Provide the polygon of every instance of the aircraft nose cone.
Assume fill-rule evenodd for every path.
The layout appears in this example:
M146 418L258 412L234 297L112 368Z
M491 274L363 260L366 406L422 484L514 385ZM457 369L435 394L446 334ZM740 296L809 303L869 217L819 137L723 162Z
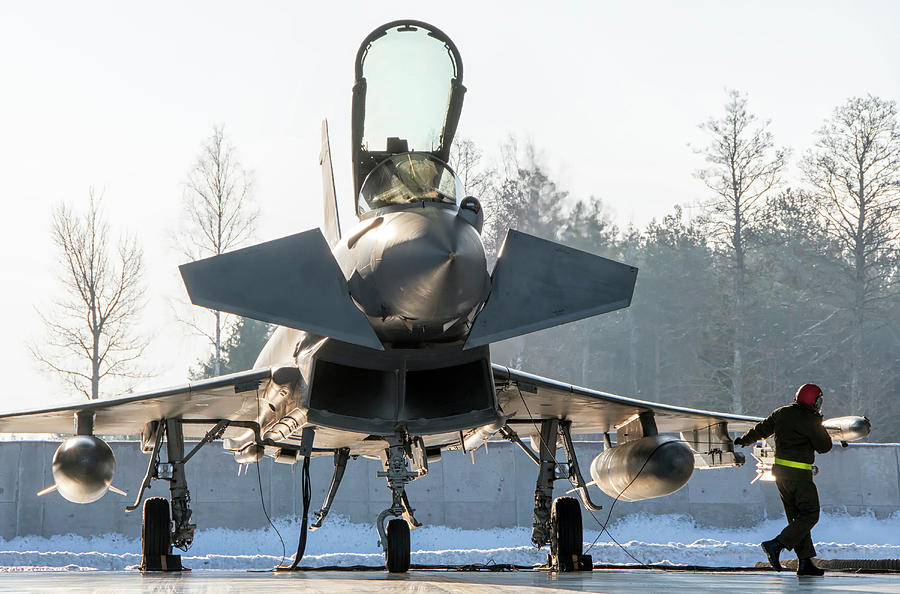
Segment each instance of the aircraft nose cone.
M369 316L381 318L400 318L410 327L442 326L466 316L486 298L489 286L484 249L480 238L474 228L449 209L425 208L388 214L378 230L377 244L371 255L365 275L355 283L351 280L351 292Z

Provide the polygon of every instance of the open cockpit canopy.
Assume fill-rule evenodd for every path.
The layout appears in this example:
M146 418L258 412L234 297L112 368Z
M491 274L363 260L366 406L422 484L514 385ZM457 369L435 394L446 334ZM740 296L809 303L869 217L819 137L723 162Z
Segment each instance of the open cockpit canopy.
M462 84L462 62L455 45L445 34L430 25L417 21L406 20L392 22L376 29L364 40L357 54L353 95L352 134L355 190L360 199L357 205L357 214L367 211L362 194L363 183L376 167L391 163L385 161L390 157L412 152L435 157L440 161L446 162L461 110L465 88ZM441 164L432 159L411 158L406 161L420 175L432 164L441 171ZM402 159L394 164L400 167Z

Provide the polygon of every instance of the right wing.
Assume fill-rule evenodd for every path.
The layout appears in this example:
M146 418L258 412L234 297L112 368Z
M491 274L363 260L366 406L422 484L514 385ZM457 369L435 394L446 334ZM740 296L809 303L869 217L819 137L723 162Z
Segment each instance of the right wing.
M266 368L236 373L165 389L111 399L101 399L82 403L51 408L4 413L0 414L0 433L49 433L74 434L75 414L94 412L94 433L102 435L140 435L145 423L163 418L180 417L186 420L203 421L209 419L209 423L185 423L184 430L185 437L201 437L221 419L255 421L259 416L259 397L272 380L272 369Z

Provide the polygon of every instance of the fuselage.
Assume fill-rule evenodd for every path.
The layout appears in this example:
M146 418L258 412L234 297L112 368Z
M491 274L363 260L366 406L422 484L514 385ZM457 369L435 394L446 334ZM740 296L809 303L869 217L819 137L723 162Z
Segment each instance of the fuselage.
M441 204L423 202L413 205L384 209L361 221L334 249L334 255L347 280L351 296L366 316L381 341L387 346L408 347L437 342L450 342L464 339L476 314L489 293L490 285L483 244L477 231L457 209Z
M268 405L259 409L262 432L277 430L271 437L284 443L295 439L299 426L316 425L318 442L324 447L352 447L359 452L369 434L390 434L401 424L414 434L430 435L429 444L458 439L458 431L493 423L498 416L487 347L463 350L462 346L475 317L489 294L490 284L484 248L471 209L460 209L454 204L419 202L412 204L391 206L368 213L333 248L333 254L342 271L355 304L363 311L386 350L377 351L285 327L278 327L263 349L254 367L296 366L300 371L300 380L288 388L271 388L264 397ZM226 449L241 450L243 440L234 440ZM383 446L373 442L373 453Z

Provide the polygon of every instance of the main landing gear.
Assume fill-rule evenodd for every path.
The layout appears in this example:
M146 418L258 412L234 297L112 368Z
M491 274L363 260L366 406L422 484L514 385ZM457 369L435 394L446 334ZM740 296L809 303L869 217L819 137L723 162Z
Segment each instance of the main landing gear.
M137 510L152 479L169 481L170 501L163 497L154 497L146 500L143 507L141 571L179 571L186 570L181 563L181 556L173 554L173 547L186 551L192 543L196 525L191 523L190 495L184 470L187 462L202 446L221 436L229 422L221 420L185 457L182 419L170 418L148 423L142 436L142 449L150 454L149 464L135 503L125 508L127 512ZM168 462L160 462L161 445L165 436Z
M581 507L577 499L570 497L559 497L553 500L553 482L562 476L557 475L556 446L560 440L568 458L567 465L568 477L580 494L585 507L591 510L600 510L601 506L594 504L590 498L578 464L570 434L571 421L547 419L541 421L539 452L535 452L523 442L511 428L505 427L501 432L508 440L520 446L539 467L535 490L535 500L532 541L538 548L549 544L548 567L561 572L592 570L593 565L591 556L583 554L583 539Z

